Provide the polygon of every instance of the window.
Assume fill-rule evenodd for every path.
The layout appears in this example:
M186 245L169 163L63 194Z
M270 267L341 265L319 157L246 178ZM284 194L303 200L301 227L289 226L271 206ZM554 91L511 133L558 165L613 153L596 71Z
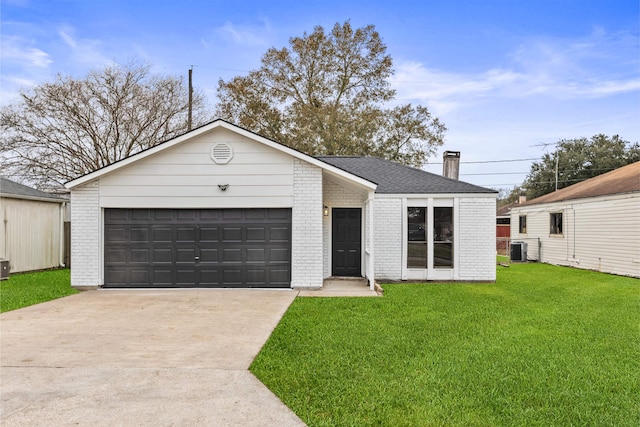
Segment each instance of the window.
M526 215L520 215L519 218L519 233L522 234L526 234L527 232L527 219Z
M551 213L550 216L550 234L553 235L562 235L563 233L563 223L562 212L558 212L556 213Z
M433 257L434 267L438 267L449 268L453 267L453 207L434 207L433 211L434 219L433 251L434 251Z
M407 268L427 268L427 242L426 229L427 219L425 207L408 207L407 212L408 231Z

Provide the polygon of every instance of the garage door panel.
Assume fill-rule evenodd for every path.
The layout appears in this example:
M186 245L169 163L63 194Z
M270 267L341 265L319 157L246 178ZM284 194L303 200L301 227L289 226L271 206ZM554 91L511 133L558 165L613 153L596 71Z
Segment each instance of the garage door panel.
M217 263L216 264L220 262L219 257L219 253L218 249L213 248L215 249L201 249L200 252L200 264L215 263Z
M200 226L200 242L203 243L209 242L216 243L219 241L219 227L214 227Z
M265 264L267 260L266 255L266 248L250 248L245 250L247 255L246 260L247 263L254 263Z
M242 250L239 248L224 248L222 249L223 253L223 257L222 262L225 263L241 263L242 261Z
M131 242L143 242L145 243L150 241L149 239L150 235L149 230L148 228L134 227L135 228L131 228L131 232L130 237Z
M172 254L172 248L153 248L153 265L164 264L171 264L173 259Z
M223 242L228 242L226 243L235 242L241 242L242 240L242 228L240 227L224 227L223 232Z
M111 247L105 251L105 255L110 261L111 265L123 264L127 264L127 256L128 250L125 248Z
M105 287L289 287L291 278L291 209L105 209Z
M195 261L196 255L196 249L193 247L189 248L176 248L176 263L183 263L194 264L196 260Z
M105 227L105 234L106 240L105 238L106 243L127 243L127 229L122 226L111 226L109 227Z
M169 227L154 227L153 230L153 241L157 243L163 242L170 243L172 242L172 229Z
M141 264L148 265L150 262L150 250L146 248L132 248L130 254L131 252L131 257L130 262L133 264Z

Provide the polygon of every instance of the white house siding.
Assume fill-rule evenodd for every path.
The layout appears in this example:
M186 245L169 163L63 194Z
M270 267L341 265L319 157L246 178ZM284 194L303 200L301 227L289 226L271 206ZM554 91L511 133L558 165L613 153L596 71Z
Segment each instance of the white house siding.
M224 128L217 128L212 131L138 161L100 179L100 207L156 208L248 208L257 207L268 208L289 207L293 206L293 157ZM210 157L211 149L218 143L226 143L233 148L233 157L228 164L216 164ZM218 185L229 185L225 192Z
M312 288L320 288L323 284L323 259L318 255L322 253L323 245L323 210L322 170L317 167L296 158L293 162L293 191L292 226L292 287L297 288L307 287Z
M496 266L495 222L496 199L492 193L491 197L459 197L457 206L458 216L458 264L458 279L465 281L496 281Z
M102 259L102 230L99 188L99 181L95 180L73 189L71 193L71 202L72 206L71 215L71 285L75 287L94 287L102 284L102 275L101 271Z
M377 198L373 200L374 220L374 237L375 259L375 276L377 281L392 280L400 280L402 275L403 230L403 215L407 214L403 211L401 198Z
M636 277L640 277L640 193L604 196L520 207L512 212L512 240L528 241L529 259L537 259L543 262ZM550 214L554 212L563 212L563 232L561 236L550 235ZM520 215L527 215L527 235L519 234L518 219ZM536 240L540 238L540 253L538 256Z
M359 191L347 187L329 178L325 177L323 181L323 206L327 206L329 210L329 215L323 218L323 239L324 243L323 248L323 273L324 277L331 277L331 266L332 242L331 238L332 230L331 209L336 208L362 208L364 213L364 205L367 195L366 191ZM368 228L366 225L366 218L363 218L362 225L364 231L363 235L366 243L366 231Z
M62 246L61 242L63 217L64 213L61 203L30 200L2 197L0 201L0 259L9 259L10 272L14 273L51 268L60 266Z

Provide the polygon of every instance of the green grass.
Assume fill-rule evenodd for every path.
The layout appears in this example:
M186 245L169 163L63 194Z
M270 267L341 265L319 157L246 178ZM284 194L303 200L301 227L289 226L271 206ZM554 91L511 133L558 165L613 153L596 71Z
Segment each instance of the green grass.
M498 281L494 284L386 284L384 298L297 298L252 365L250 370L310 426L638 426L640 409L640 280L541 264L512 264L510 268L498 267Z
M0 312L5 312L74 294L79 292L70 286L70 273L69 269L61 269L38 272L13 274L7 280L0 282Z

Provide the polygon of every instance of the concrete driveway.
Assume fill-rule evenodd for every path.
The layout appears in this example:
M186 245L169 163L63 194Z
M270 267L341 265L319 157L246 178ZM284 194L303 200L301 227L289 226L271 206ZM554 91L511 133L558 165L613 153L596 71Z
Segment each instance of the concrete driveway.
M6 313L0 316L0 361L1 425L6 426L61 425L97 426L138 425L171 426L304 426L301 420L247 370L249 366L296 295L294 290L195 290L95 290Z

